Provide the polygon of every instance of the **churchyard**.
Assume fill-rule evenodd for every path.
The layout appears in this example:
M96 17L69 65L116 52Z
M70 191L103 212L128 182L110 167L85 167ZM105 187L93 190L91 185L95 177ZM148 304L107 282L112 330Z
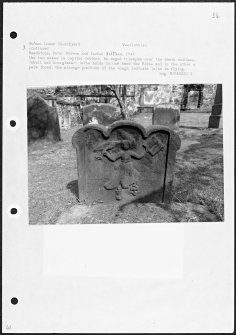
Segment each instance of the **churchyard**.
M223 141L222 118L218 129L208 128L209 113L199 113L181 112L179 128L176 132L181 140L181 146L176 155L176 163L174 167L173 196L171 203L134 202L122 203L118 201L109 203L105 202L97 203L96 201L86 204L78 198L78 178L76 156L76 152L72 145L72 138L74 134L82 125L73 126L69 129L61 129L61 141L54 143L42 140L34 142L29 146L28 153L29 185L29 210L30 224L83 224L110 223L189 222L224 221L223 155ZM141 113L133 117L134 121L145 127L152 124L152 113Z

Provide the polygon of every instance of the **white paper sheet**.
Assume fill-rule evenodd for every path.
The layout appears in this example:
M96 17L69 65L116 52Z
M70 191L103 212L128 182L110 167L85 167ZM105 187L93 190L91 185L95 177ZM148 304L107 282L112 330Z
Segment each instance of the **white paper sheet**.
M3 296L3 314L2 331L7 333L16 332L215 332L233 332L233 294L234 206L233 187L234 183L233 150L234 101L233 88L234 76L233 37L233 4L226 3L4 3L3 46ZM83 85L108 83L144 84L217 83L223 84L225 221L217 223L172 223L158 224L75 226L29 226L28 219L27 103L26 98L27 88L60 85ZM55 64L48 70L39 65L33 70L29 50L36 44L47 47L49 43L56 43L49 51L61 52L65 48L72 54L76 48L65 43L79 44L85 52L123 53L128 57L137 57L162 59L164 70L142 70L108 69L75 69L55 68ZM170 74L180 65L170 65L179 59L188 59L192 65L183 71L183 75ZM11 215L9 210L14 207L18 209L17 215ZM17 39L9 38L12 31L17 32ZM11 304L12 297L17 297L18 305ZM16 120L16 127L9 126L10 120Z

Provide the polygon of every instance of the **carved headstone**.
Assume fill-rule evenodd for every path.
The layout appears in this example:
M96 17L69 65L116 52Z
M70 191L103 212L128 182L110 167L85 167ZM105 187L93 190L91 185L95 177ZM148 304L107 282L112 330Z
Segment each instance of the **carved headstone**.
M101 124L106 126L111 124L114 122L122 119L122 115L117 107L111 104L103 103L95 103L87 106L83 107L82 111L83 117L83 125L85 125L91 123L96 123Z
M170 201L176 152L180 147L180 139L178 135L167 127L151 126L145 129L142 125L131 121L123 121L114 122L109 128L98 124L90 124L81 128L73 135L72 142L77 154L78 180L79 197L80 201L93 202L118 202L125 203L133 201L142 202L153 202L157 203L166 201Z
M177 105L173 104L159 104L161 105L156 105L153 112L153 125L161 125L166 126L176 131L179 127L180 115L180 109Z

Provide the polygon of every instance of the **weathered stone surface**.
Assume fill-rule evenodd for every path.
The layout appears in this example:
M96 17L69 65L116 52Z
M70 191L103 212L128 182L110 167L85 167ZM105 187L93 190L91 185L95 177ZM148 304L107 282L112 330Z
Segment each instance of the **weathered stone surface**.
M147 89L144 89L143 93L140 97L140 105L143 106L147 106L157 104L159 102L158 91L159 90L150 90L146 88Z
M63 110L63 112L59 114L59 118L60 128L69 129L71 128L71 115L69 107L68 109Z
M187 102L186 109L189 110L193 109L194 110L198 108L199 92L199 91L190 90L188 94L188 98Z
M56 106L59 118L60 126L62 128L68 129L69 128L73 126L77 126L78 124L82 124L82 115L80 105L78 102L68 101L63 101L59 100L58 102L57 100Z
M179 127L180 115L180 108L177 106L173 104L161 104L154 107L153 116L153 125L161 125L166 126L176 131Z
M73 135L72 142L77 154L78 178L79 199L88 203L95 202L118 202L123 203L134 202L152 202L157 203L170 201L176 152L180 147L180 139L178 135L167 127L157 126L151 126L145 129L142 125L131 121L115 121L109 128L98 124L90 124L81 128Z
M202 107L205 111L206 110L210 111L214 103L214 101L216 90L217 85L215 84L204 84L203 95Z
M87 106L83 107L82 111L83 115L83 125L86 125L90 123L96 123L101 124L106 126L111 124L114 122L122 119L122 115L117 107L111 104L103 103L105 104L96 103L95 104L91 104Z
M53 141L57 141L61 140L60 133L59 121L58 116L56 109L48 105L45 100L36 94L32 94L27 100L27 110L28 132L28 142L40 139L45 139Z
M178 105L182 105L183 110L190 108L196 108L196 104L188 104L188 96L184 99L186 85L181 84L176 85L164 84L143 84L141 85L126 85L126 91L127 93L126 102L130 115L132 115L137 112L137 107L144 106L144 100L150 107L150 103L154 105L165 103L174 103ZM27 90L37 92L44 97L51 97L63 100L70 100L74 102L80 103L80 94L83 98L83 103L87 104L91 104L93 101L97 103L111 103L119 107L117 99L114 97L109 96L112 92L102 89L101 91L101 85L83 85L74 87L68 86L52 88L34 89ZM202 99L200 99L200 103L197 107L198 111L211 111L214 100L217 84L203 84ZM77 116L78 112L74 107L75 116ZM189 97L189 103L192 100L190 92ZM75 125L77 122L77 117L75 117ZM196 83L190 86L198 86ZM55 105L59 105L58 99ZM72 118L72 125L73 123L73 114L71 114ZM106 96L98 96L100 94L104 95ZM152 99L150 95L154 95Z

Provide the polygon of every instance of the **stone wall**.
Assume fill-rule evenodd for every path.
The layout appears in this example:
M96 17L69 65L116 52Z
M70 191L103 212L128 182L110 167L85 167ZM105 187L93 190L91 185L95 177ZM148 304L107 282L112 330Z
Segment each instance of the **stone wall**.
M70 128L75 125L82 123L81 110L80 105L73 105L73 103L78 103L77 99L72 97L67 97L66 99L60 100L56 102L56 106L58 113L60 122L60 126L63 128Z
M28 92L32 91L37 93L46 99L49 105L57 108L59 118L61 127L67 128L82 122L81 115L81 108L85 105L93 103L109 103L115 105L119 110L119 105L117 99L111 96L112 94L109 90L106 90L106 86L96 85L91 86L87 85L82 86L74 86L56 87L28 90ZM141 85L126 85L126 91L127 95L135 95L126 98L126 104L131 116L138 111L138 106L144 106L161 104L166 103L173 103L179 106L181 105L183 99L184 89L184 85L159 84L145 84ZM198 97L199 93L195 91L190 91L187 105L185 110L204 111L210 112L213 106L216 89L216 85L210 84L205 84L203 90L203 97L201 109L197 109ZM101 94L105 96L101 97L96 96L96 95ZM95 95L91 97L85 95L90 95ZM111 95L106 98L106 94ZM119 85L122 91L121 85Z
M203 95L203 104L202 108L212 111L211 110L214 103L215 93L216 95L216 89L217 85L215 83L214 85L210 84L206 84L205 86L204 84Z
M166 84L164 85L137 85L136 84L137 88L135 96L135 100L136 104L141 105L143 101L142 98L146 94L147 96L151 94L151 90L153 93L153 103L155 104L170 103L174 103L180 106L182 101L184 90L184 85L172 85ZM216 90L216 85L210 84L205 84L203 91L203 103L200 109L201 110L211 111L214 101L215 94ZM196 109L197 107L198 93L194 91L189 91L189 101L186 109Z

